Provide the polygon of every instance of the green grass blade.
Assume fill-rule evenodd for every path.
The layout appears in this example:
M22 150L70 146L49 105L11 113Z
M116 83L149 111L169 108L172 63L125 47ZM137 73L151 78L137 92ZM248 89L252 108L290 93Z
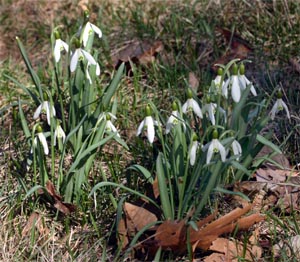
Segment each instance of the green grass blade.
M17 43L21 53L24 61L31 77L36 87L41 99L43 99L43 93L41 87L40 80L38 76L33 69L29 60L27 54L23 45L21 41L18 37L16 37Z
M131 166L130 167L126 169L129 170L133 170L138 172L142 174L146 179L148 181L152 184L154 181L151 174L147 169L140 165L136 164Z
M107 89L105 94L102 99L102 105L105 110L108 106L112 97L115 93L119 83L124 71L124 67L125 65L126 64L122 63L119 68L110 85Z

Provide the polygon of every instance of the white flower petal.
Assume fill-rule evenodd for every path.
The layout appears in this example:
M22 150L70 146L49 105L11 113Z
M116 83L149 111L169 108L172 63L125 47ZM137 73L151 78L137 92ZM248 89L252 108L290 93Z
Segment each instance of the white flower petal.
M81 48L81 52L82 52L84 56L90 64L94 65L98 64L97 63L92 55L86 51L82 49Z
M188 101L186 101L182 107L182 112L185 113L187 112L188 108Z
M242 153L242 149L240 143L236 140L233 141L231 147L232 145L233 154L236 155L240 155Z
M226 160L226 151L223 145L218 141L219 146L218 144L219 154L220 152L222 162L225 162Z
M100 39L102 36L102 32L100 28L95 25L90 23L90 26L92 29L98 36Z
M270 114L271 120L274 120L275 116L275 115L278 111L279 101L278 99L273 106L271 111Z
M214 151L214 147L213 143L210 143L208 147L207 153L206 164L209 164L213 155Z
M281 99L281 105L284 109L287 115L288 119L290 119L290 115L289 110L285 102Z
M190 152L190 156L189 154L190 158L190 164L193 166L195 163L196 158L196 154L198 146L198 142L197 141L193 141L193 142Z
M96 75L99 76L100 74L100 66L97 62L96 64Z
M76 49L71 59L70 64L70 71L73 72L76 70L77 64L79 59L80 53L80 49Z
M59 40L61 39L57 39L55 43L54 52L54 56L56 63L59 62L61 55L61 48Z
M83 34L82 37L84 48L87 44L87 40L88 42L89 35L92 30L91 26L89 25L92 23L88 22L87 22L84 28Z
M144 127L145 123L145 118L140 124L137 131L136 136L139 136L141 133Z
M240 101L241 96L241 92L238 79L237 75L233 75L232 78L232 83L231 92L233 100L237 103Z
M191 102L190 100L193 110L195 113L199 118L203 118L202 112L200 107L198 103L193 99L191 99Z
M34 113L33 118L34 120L38 118L41 113L42 107L43 107L43 103L41 103L38 107Z
M147 116L145 119L145 124L147 127L147 136L150 143L152 144L154 140L155 133L154 126L154 122L152 117L151 116Z
M40 133L37 133L39 140L41 143L43 147L45 155L48 155L49 154L49 150L45 136L42 132L38 132Z

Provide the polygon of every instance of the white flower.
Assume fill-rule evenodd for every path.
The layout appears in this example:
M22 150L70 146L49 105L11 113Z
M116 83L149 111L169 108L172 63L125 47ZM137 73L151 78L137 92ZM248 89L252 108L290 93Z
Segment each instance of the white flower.
M234 140L231 145L233 152L234 155L236 156L240 156L242 153L242 149L240 143L236 140ZM238 157L237 159L239 159Z
M165 134L166 133L167 135L171 130L174 125L176 125L180 122L181 122L184 128L185 129L186 129L184 121L180 118L180 114L179 114L178 110L173 110L171 114L167 121L166 126Z
M50 119L51 115L50 110L51 107L52 115L53 116L57 115L56 114L56 112L54 106L50 107L50 102L48 101L43 101L38 107L35 112L33 116L33 119L37 119L40 115L42 113L46 113L47 118L47 122L49 125L51 124Z
M200 118L203 118L202 112L200 107L196 101L192 98L188 98L187 100L182 107L182 112L185 113L192 111Z
M44 154L47 155L49 154L49 149L47 143L46 138L43 132L42 133L42 129L39 125L37 128L37 135L34 139L33 144L34 147L37 147L37 140L38 138L44 150ZM33 148L31 148L31 153L33 152Z
M270 113L271 119L274 120L275 116L275 114L284 109L286 111L287 117L289 120L290 118L290 114L288 108L286 104L282 99L283 98L278 98L273 107Z
M199 142L196 140L192 142L192 145L189 153L190 163L193 166L195 163L197 150L199 146Z
M222 162L225 162L226 158L226 152L224 147L217 138L213 138L212 141L207 144L203 147L203 151L206 151L207 149L207 155L206 164L209 164L214 153L220 153L221 158Z
M221 91L222 95L226 98L228 97L228 85L225 85L225 83L223 80L222 87L220 87L221 85L221 80L222 76L221 75L217 75L215 79L213 80L215 85L219 92Z
M154 123L155 122L152 117L153 116L146 116L142 122L140 124L137 131L136 136L139 136L144 128L147 128L147 137L150 143L153 143L155 134Z
M102 36L102 31L95 25L89 22L87 22L84 28L83 34L82 38L84 47L86 47L89 36L92 32L95 32L98 36L100 39Z
M89 80L90 84L92 84L92 81L89 73L89 69L90 65L91 65L89 61L88 61L87 65L86 74L87 79ZM100 67L98 63L96 63L96 76L99 76L100 74Z
M210 120L213 126L214 124L215 126L215 113L217 108L217 104L215 103L210 103L206 104L203 108L203 113L206 113L207 111ZM224 109L220 107L219 110L223 115L225 120L225 124L227 120L226 117L226 113Z
M54 134L54 147L56 144L56 140L58 139L62 139L63 144L66 138L65 132L64 131L61 127L60 124L57 124Z
M231 94L233 99L237 104L240 100L241 96L241 88L239 82L238 75L232 75L226 82L226 89L229 83L230 85L231 83Z
M83 60L85 58L88 62L89 63L93 65L96 65L97 63L91 54L90 54L86 51L80 48L77 48L74 53L71 59L70 66L70 71L73 72L76 70L77 64L79 60Z
M61 51L66 50L64 51L68 52L69 48L68 44L67 44L63 41L60 39L56 39L55 41L54 52L54 56L56 63L59 62L61 55Z
M244 74L240 74L238 77L238 78L240 82L240 86L242 90L245 90L248 85L251 85L250 89L251 93L255 96L257 96L257 93L253 85Z
M116 120L117 119L116 116L109 112L104 112L106 113L101 113L98 119L98 122L102 121L102 119L105 119L106 123L105 124L105 131L108 132L112 132L116 133L116 134L119 138L120 136L116 128L113 124L111 120L112 119Z

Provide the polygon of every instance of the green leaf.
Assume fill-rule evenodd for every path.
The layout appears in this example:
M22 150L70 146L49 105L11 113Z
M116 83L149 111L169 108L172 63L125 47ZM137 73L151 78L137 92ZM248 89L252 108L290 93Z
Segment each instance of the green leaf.
M43 99L43 94L40 83L40 80L38 76L33 69L29 60L27 54L23 45L21 41L18 37L16 37L17 43L21 53L24 61L31 77L34 83L39 94L41 99Z
M19 112L22 128L24 132L26 139L29 139L31 136L31 134L28 127L27 123L22 107L20 99L19 100Z
M144 167L137 164L134 165L130 166L130 167L126 169L129 170L133 170L138 172L142 174L143 174L146 179L147 180L151 183L153 184L154 181L150 172L145 168Z
M162 154L160 153L157 158L156 165L157 176L158 180L158 184L160 195L161 202L162 206L162 210L166 219L173 219L173 216L170 202L167 184L166 182L166 178L162 161Z
M220 192L226 194L235 195L239 196L245 200L249 202L250 202L250 199L244 194L240 192L236 192L225 189L220 187L216 187L215 190L215 191Z
M275 151L275 152L280 154L282 153L278 146L277 146L270 141L264 137L258 134L257 134L256 138L258 142L259 142L269 147Z
M107 89L102 99L102 106L105 110L107 108L109 104L112 97L115 93L119 83L124 71L124 67L125 65L126 64L122 63L119 68L110 85Z

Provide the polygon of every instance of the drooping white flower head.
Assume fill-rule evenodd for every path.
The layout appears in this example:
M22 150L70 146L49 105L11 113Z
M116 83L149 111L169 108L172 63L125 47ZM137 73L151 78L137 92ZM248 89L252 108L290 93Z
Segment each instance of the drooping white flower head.
M207 101L208 103L204 105L203 110L204 115L206 113L207 113L210 121L212 125L214 125L216 124L215 115L217 108L222 115L223 115L225 123L226 123L227 119L226 118L226 111L222 108L220 107L218 108L216 103L211 102L209 97L208 96Z
M178 109L177 103L174 101L172 104L172 112L170 116L167 121L166 126L166 128L165 133L167 134L171 131L172 127L180 123L183 125L184 129L186 129L185 123L184 122L181 117L179 112Z
M31 149L31 154L33 151L33 147L36 147L37 147L37 139L39 140L43 148L45 156L46 155L50 154L49 153L49 149L47 143L46 138L41 127L41 126L38 125L36 129L37 133L36 134L37 136L35 137L33 142L33 146Z
M250 89L251 93L255 96L257 96L257 93L253 85L248 79L245 75L245 67L243 63L242 63L239 68L239 73L238 78L240 82L240 86L242 90L245 90L247 86L251 85Z
M282 95L283 97L281 90L279 90L277 94L277 99L271 110L270 115L271 119L274 120L275 116L278 112L283 110L284 109L287 115L287 118L290 119L290 115L289 110L286 104L282 99Z
M52 111L52 116L54 116L56 115L56 111L54 107L55 106L51 106L49 101L43 101L38 107L34 113L33 118L35 120L39 117L41 113L46 113L47 121L48 125L52 124L51 123L50 118L51 118L51 114L50 111Z
M110 112L103 112L105 113L101 113L98 118L98 123L102 121L103 119L105 122L105 131L109 133L110 132L116 133L117 136L120 137L120 135L117 130L113 123L112 124L112 119L115 120L118 118Z
M154 140L155 134L154 124L155 122L152 116L151 115L151 109L149 105L147 105L145 110L146 114L146 116L142 122L140 124L137 131L136 136L139 136L145 127L147 130L147 135L148 141L152 144Z
M54 32L55 40L54 53L53 53L56 63L58 63L61 57L61 53L64 49L67 53L69 49L69 48L68 44L61 40L60 37L59 33L56 31Z
M83 30L82 41L83 39L83 46L86 47L90 34L95 33L97 34L100 39L102 36L102 31L95 25L89 22L87 22Z
M66 138L66 135L64 131L60 125L58 121L57 120L57 125L55 130L54 133L54 147L56 144L56 140L58 139L62 139L63 144Z
M236 64L234 64L233 67L233 71L231 76L227 79L225 83L225 88L227 89L230 85L231 87L231 94L234 101L234 102L238 103L240 101L241 95L241 90L240 83L238 77L238 68Z
M80 43L78 39L74 39L74 42L76 49L73 54L70 63L70 71L73 72L75 71L77 66L79 60L80 61L86 59L90 65L97 65L97 63L92 55L86 51L82 49Z
M203 147L203 151L206 151L207 149L207 153L206 164L209 164L211 161L213 154L218 153L220 154L222 163L223 162L225 162L226 158L226 152L224 147L220 142L218 139L218 134L217 130L214 130L213 133L213 137L212 141L207 144Z
M228 85L225 85L225 81L222 81L222 86L221 83L223 73L223 69L220 67L219 69L218 67L217 75L215 79L213 80L216 88L217 88L218 92L219 93L221 93L226 99L228 96Z
M234 155L237 156L238 156L237 160L239 159L239 155L240 157L242 153L242 149L240 143L236 140L234 140L231 145L232 150Z
M189 153L190 164L192 167L195 163L196 158L197 150L199 147L199 142L197 140L197 135L195 134L193 134L192 143Z
M182 107L182 112L184 113L191 112L193 111L199 118L203 118L202 112L200 107L198 103L192 98L193 96L192 91L189 89L188 88L187 95L188 99L187 100Z

